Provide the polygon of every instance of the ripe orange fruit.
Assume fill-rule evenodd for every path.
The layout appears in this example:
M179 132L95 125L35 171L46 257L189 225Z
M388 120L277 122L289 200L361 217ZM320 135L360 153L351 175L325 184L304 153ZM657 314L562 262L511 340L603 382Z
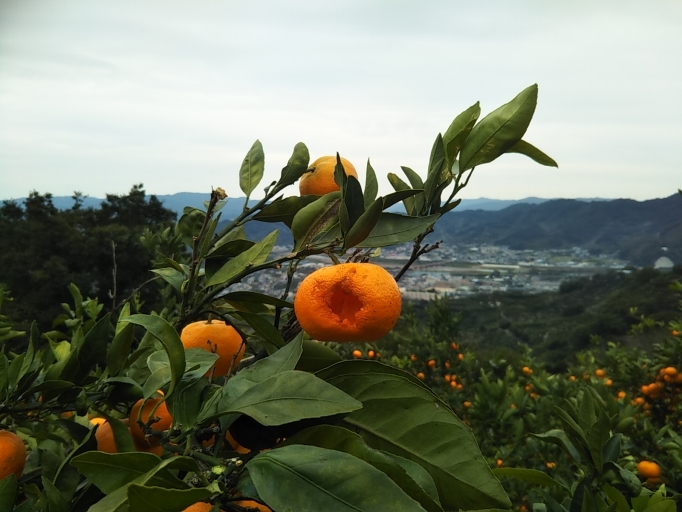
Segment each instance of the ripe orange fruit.
M356 349L356 350L353 351L352 354L354 358L358 359L362 358L362 353L361 351Z
M525 366L522 368L522 372L527 375L531 375L533 372L533 370L527 366Z
M294 301L295 314L303 330L313 338L323 341L376 341L388 333L398 320L401 309L401 295L397 284L392 276L380 266L369 263L345 263L319 269L307 276L298 287Z
M340 188L334 179L334 172L337 161L336 156L323 156L314 161L309 167L307 172L301 177L299 184L300 195L316 195L320 196L332 192L340 190ZM341 163L347 176L353 176L357 179L358 175L353 165L345 158L341 157Z
M225 439L229 444L235 452L242 454L250 453L251 450L241 445L237 442L228 430L225 435Z
M0 430L0 481L13 473L18 480L23 473L26 461L26 449L22 440L13 432L6 430Z
M466 408L470 408L472 404L468 401L464 401L463 404L464 407Z
M675 377L676 376L678 372L676 368L672 366L670 366L663 369L663 373L667 376Z
M432 359L430 360L429 360L427 364L428 364L429 368L435 368L436 364L436 361Z
M618 395L618 399L622 399L625 398L626 394L626 392L624 391L619 391L617 397Z
M605 370L604 370L600 368L595 370L595 375L600 378L605 376L606 374Z
M450 380L450 386L453 388L457 388L461 386L460 384L459 386L455 380Z
M418 372L416 375L417 378L421 380L424 380L425 378L425 374L422 372Z
M677 330L672 330L671 332L672 336L677 337L681 336L680 335L680 332Z
M418 359L418 357L414 354L413 353L410 357L410 359L412 362L416 362Z
M576 377L573 375L572 374L569 378L570 381L576 381Z
M503 460L501 459L497 459L496 461L496 465L499 469L500 466L501 468L503 464Z
M613 383L612 379L606 379L605 382L605 386L609 387L612 386Z
M156 405L161 399L152 398L147 400L141 399L132 407L130 415L130 429L131 435L136 446L141 451L145 451L160 446L160 439L156 437L152 437L148 440L145 439L145 435L137 421L139 410L142 408L141 420L144 424L148 422L152 411ZM172 418L168 410L165 402L162 402L155 411L154 416L160 420L150 425L153 430L163 431L169 429L172 424Z
M373 350L369 350L367 354L368 358L373 359L375 355L375 352Z
M451 369L451 365L450 361L445 361L444 364L445 368L449 369L450 367Z
M556 463L552 461L548 461L546 464L546 467L549 469L554 469L556 467Z
M245 350L245 345L239 333L231 326L220 320L194 322L185 326L180 335L181 340L185 349L198 348L218 354L219 358L215 362L213 370L213 377L219 377L226 375L231 369L235 369L241 360ZM206 375L210 374L211 370Z
M186 508L181 512L209 512L213 510L213 505L208 503L202 502L198 502Z
M657 463L650 461L642 460L637 465L637 470L640 475L645 478L656 478L660 477L661 473L661 468Z
M381 353L377 352L376 355L376 359L381 359Z
M451 342L450 347L451 345L451 349L456 350L458 350L459 349L459 345L457 343L453 342Z
M105 420L99 426L95 435L97 442L97 450L106 453L118 453L118 449L116 445L111 424Z
M464 354L460 353L459 355L458 353L458 359L461 361L465 360L464 359Z
M451 382L451 375L449 374L447 374L444 376L444 380L447 382Z

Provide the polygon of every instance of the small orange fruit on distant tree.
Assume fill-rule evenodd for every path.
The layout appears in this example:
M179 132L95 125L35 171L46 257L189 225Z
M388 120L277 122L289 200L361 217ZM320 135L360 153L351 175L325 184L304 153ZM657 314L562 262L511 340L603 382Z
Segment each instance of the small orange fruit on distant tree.
M425 378L425 374L422 372L418 372L416 375L417 378L423 381Z
M429 368L435 368L436 364L436 361L432 359L430 360L429 360L427 364L428 364Z
M226 375L231 369L235 369L240 362L246 348L240 335L233 327L220 320L191 322L181 331L180 338L185 349L198 348L217 354L219 357L216 361L213 368L213 377L219 377Z
M309 167L307 172L301 177L299 184L299 190L301 195L316 195L320 196L332 192L340 190L339 186L334 179L334 173L337 162L337 156L323 156L314 161ZM346 175L355 177L357 179L358 175L353 165L346 159L342 157L340 159Z
M23 474L26 461L26 449L22 440L14 433L7 430L0 430L0 481L13 473L17 479Z
M496 462L496 467L498 467L498 468L503 466L503 460L501 459L497 459Z
M637 470L640 475L645 478L656 478L660 477L661 473L661 468L657 463L650 461L642 460L637 465Z
M606 387L611 387L613 383L612 379L606 379L604 383Z
M527 375L531 375L533 372L533 371L530 367L526 366L525 365L522 369L522 372Z
M599 377L601 378L605 376L606 374L605 370L604 370L600 368L595 370L595 376Z
M464 354L460 353L459 355L458 353L458 360L463 361L465 357Z
M410 359L412 362L416 362L418 359L418 357L414 354L413 353L410 357Z
M298 287L294 301L295 314L303 330L313 338L323 341L376 341L388 333L399 319L401 308L401 294L395 279L382 267L369 263L345 263L318 269L306 277Z
M676 376L678 372L676 368L672 366L671 366L664 368L664 369L663 373L667 376L674 377Z
M354 358L358 359L362 358L362 353L361 351L356 349L356 350L353 351L352 354Z
M131 435L135 444L141 451L160 446L160 439L156 437L151 437L147 440L143 431L137 422L139 412L142 408L141 421L146 424L149 420L151 414L155 407L161 400L160 398L151 398L147 400L141 399L132 407L129 419ZM169 429L172 424L172 418L164 401L158 406L154 412L154 417L160 420L151 424L152 430L163 431Z
M465 408L470 408L472 405L470 401L465 401L464 400L463 405Z
M367 356L369 359L373 359L375 356L375 352L373 350L369 350L367 354Z

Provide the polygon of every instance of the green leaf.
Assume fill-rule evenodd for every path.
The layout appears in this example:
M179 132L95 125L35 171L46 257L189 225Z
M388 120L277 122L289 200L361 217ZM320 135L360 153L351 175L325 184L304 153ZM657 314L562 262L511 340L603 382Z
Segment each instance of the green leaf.
M16 478L13 473L0 481L0 510L11 510L15 501L18 487Z
M443 136L443 140L446 164L450 170L451 169L465 141L469 135L472 129L479 117L481 112L479 102L477 102L456 117L448 128Z
M400 192L404 191L411 190L411 187L402 180L396 174L392 173L388 173L387 177L390 183L393 187L396 192ZM403 199L404 206L408 215L414 216L418 214L418 212L416 209L415 201L414 197L409 196Z
M232 402L250 388L278 373L294 369L302 353L301 336L299 336L289 343L269 356L242 370L230 379L222 388L203 404L200 416L202 422L221 415L221 411L227 410Z
M78 351L78 359L80 366L81 379L85 377L94 366L106 361L107 350L109 342L109 336L112 329L110 318L110 314L107 314L93 326L84 337L83 342Z
M345 512L424 512L423 508L408 496L385 474L367 463L347 453L310 446L294 445L259 454L246 465L260 497L273 510L305 510Z
M429 168L426 180L424 186L424 207L422 211L423 214L434 213L436 208L440 208L440 197L442 190L452 181L452 174L451 169L447 167L445 159L444 149L442 136L439 133L433 146L429 164Z
M310 204L301 209L295 216L292 222L291 229L295 244L294 250L300 250L308 244L319 234L338 221L338 214L341 201L341 191L335 191L320 197Z
M529 434L532 436L537 438L557 445L564 449L572 458L575 462L580 463L582 458L577 450L564 431L560 429L554 429L542 434Z
M352 227L346 234L344 238L344 250L355 246L365 240L381 217L383 206L383 199L379 198L372 203L357 220Z
M347 234L364 212L364 204L363 193L359 182L355 176L347 176L344 181L343 198L340 208L339 213L340 224L343 234Z
M243 252L237 256L231 259L217 271L213 275L206 284L207 287L223 284L238 276L243 271L250 266L260 264L266 261L275 244L279 230L275 230L270 233L262 240Z
M533 116L537 101L538 87L535 83L517 95L513 100L490 113L473 127L461 150L460 161L460 171L463 172L479 165L491 162L521 140L527 129Z
M48 478L42 477L41 480L48 502L50 512L69 512L70 509L69 505L60 492Z
M322 343L307 339L303 339L302 344L303 352L295 368L297 370L311 372L316 372L330 366L335 363L342 361L342 359L337 352Z
M602 489L606 495L612 503L616 503L617 507L617 512L630 512L631 510L627 500L621 492L614 487L609 484L605 482L602 485Z
M538 470L519 468L495 468L491 470L496 477L508 477L538 485L548 487L558 487L568 491L568 489L562 484L554 479L548 474Z
M309 164L310 158L308 149L305 144L300 142L295 145L292 155L289 160L286 167L282 169L280 180L277 184L277 188L281 189L296 182L306 171Z
M184 432L193 429L197 421L202 405L204 391L208 385L208 380L204 378L194 381L190 380L181 382L176 391L167 401L170 413L177 425L179 425Z
M436 214L425 217L412 217L384 212L379 219L367 238L355 246L364 248L373 247L381 247L401 244L412 240L421 233L436 222L440 215Z
M119 420L107 414L103 414L103 415L109 424L112 430L116 447L119 453L123 453L127 452L132 453L136 452L136 448L128 426L124 424ZM97 427L101 429L101 426Z
M95 451L89 451L74 458L71 462L90 482L100 489L103 493L108 495L120 488L155 469L161 461L155 454L140 452L111 454ZM188 488L183 482L178 480L166 471L161 471L149 482L153 485L161 485L172 488Z
M311 195L304 196L292 196L282 199L277 199L266 206L252 217L253 220L264 222L282 222L291 228L294 217L298 211L315 201L318 197Z
M199 234L207 213L197 208L185 207L182 215L177 224L177 231L181 234L183 242L190 247L193 245L193 238L199 235Z
M284 346L285 342L279 330L270 322L262 316L254 313L246 312L236 312L236 314L240 316L250 325L263 341L275 348L280 348Z
M510 502L499 482L494 476L482 455L470 430L459 419L450 408L430 391L402 376L383 373L367 373L363 374L340 374L326 378L327 381L363 403L363 408L353 412L343 420L361 434L370 446L392 453L416 462L429 472L437 486L441 503L446 510L457 509L510 508ZM399 418L399 421L386 421L386 418Z
M156 274L160 276L163 280L172 286L175 290L180 291L183 283L186 278L185 274L171 267L163 267L165 268L151 269L151 272Z
M240 254L254 245L256 244L250 240L240 239L235 239L226 241L220 245L216 245L207 255L207 260L217 259L232 258Z
M386 452L381 452L390 457L404 469L407 473L434 501L438 503L438 491L434 481L427 471L423 467L411 460Z
M203 501L211 497L213 492L206 488L178 489L168 489L160 487L150 487L137 484L132 484L128 486L128 494L129 512L181 512L191 505L199 501Z
M176 331L167 321L160 317L149 315L136 314L128 317L123 321L142 326L162 344L168 356L170 362L171 376L170 386L166 398L171 395L175 387L181 379L185 370L185 354L184 347Z
M505 151L508 153L518 153L527 156L541 165L547 166L558 167L557 162L536 147L523 140L520 140Z
M377 179L376 174L370 163L370 161L368 158L366 170L365 186L363 195L365 208L368 208L376 199L378 192L378 183Z
M245 414L263 425L270 426L285 424L308 418L318 418L351 412L363 407L359 402L333 386L306 372L292 370L279 373L251 387L230 404L226 411L221 411L221 415L229 412Z
M442 512L442 508L438 502L438 497L435 485L429 475L422 469L435 494L431 495L412 478L403 466L393 456L371 448L365 443L362 437L344 428L328 425L321 425L303 430L285 441L284 445L306 445L344 452L354 456L368 463L384 473L394 482L409 496L420 503L423 508L431 512ZM401 459L403 464L410 465L410 469L418 465L406 459Z
M264 171L264 154L262 145L260 141L256 140L244 159L239 173L240 183L240 188L248 198L261 181Z
M133 324L125 323L115 336L107 352L106 359L107 365L110 375L114 376L118 374L124 367L128 357L134 340L135 328Z
M416 195L414 199L415 203L415 208L417 212L422 212L424 205L424 193L423 195L424 184L421 178L415 171L410 168L405 166L401 166L401 168L408 179L410 183L412 189L421 190L422 192Z
M603 453L602 458L604 462L617 462L620 455L621 447L621 442L622 434L615 434L609 438L607 442L603 445Z

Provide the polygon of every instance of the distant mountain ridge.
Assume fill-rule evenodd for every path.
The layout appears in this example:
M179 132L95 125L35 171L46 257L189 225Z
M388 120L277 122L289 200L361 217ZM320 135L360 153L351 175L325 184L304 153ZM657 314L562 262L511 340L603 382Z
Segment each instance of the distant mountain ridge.
M483 244L505 246L518 250L529 249L537 250L581 247L596 253L615 255L638 266L651 266L658 257L665 255L677 264L682 264L682 195L676 194L666 198L638 201L627 199L608 200L595 198L585 199L546 199L531 197L519 200L466 199L454 210L443 217L436 225L435 232L429 236L430 240L442 239L447 244ZM166 207L180 214L185 206L202 207L209 195L201 193L179 193L170 195L156 195ZM246 226L248 236L254 239L261 238L275 228L282 228L277 244L288 245L292 243L290 234L284 226L249 221ZM230 198L222 211L223 222L233 218L243 211L244 197ZM53 204L60 209L72 208L72 197L53 197ZM98 207L102 200L95 198L85 198L83 206ZM257 200L250 200L249 205L255 204ZM668 248L664 253L662 247Z
M456 211L473 210L496 211L518 204L539 204L553 200L534 197L528 197L517 200L510 200L483 198L471 199L463 199ZM166 208L173 210L180 216L185 206L203 208L203 202L208 200L209 194L203 193L181 192L176 194L164 195L156 195ZM232 218L242 212L245 197L231 197L223 209L223 218ZM70 209L74 203L73 198L69 196L55 196L51 199L55 207L61 210ZM91 197L84 197L83 202L83 207L89 207L98 208L104 199ZM606 199L586 198L575 200L579 201L606 201ZM399 202L394 208L395 211L405 211ZM258 200L249 200L250 205L256 204ZM25 198L19 198L16 202L23 202Z

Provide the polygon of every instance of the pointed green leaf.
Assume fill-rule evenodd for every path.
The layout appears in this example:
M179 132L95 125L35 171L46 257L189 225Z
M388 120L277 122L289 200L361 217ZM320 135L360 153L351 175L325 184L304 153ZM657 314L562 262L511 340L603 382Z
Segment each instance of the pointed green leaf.
M411 190L411 187L407 184L394 173L388 173L387 177L390 183L393 187L396 192L400 192L404 191ZM410 196L403 199L403 201L407 214L413 216L418 214L418 211L416 210L415 201L414 197Z
M438 497L434 482L428 474L419 466L411 461L401 458L401 461L413 470L413 466L419 467L424 473L428 479L427 486L432 487L434 494L430 495L411 477L401 464L389 454L370 448L359 435L344 428L330 425L321 425L303 430L285 441L284 445L305 445L340 451L354 456L368 463L384 473L404 491L410 497L421 504L424 509L431 512L443 512L442 508L438 502Z
M405 166L401 166L401 168L411 184L411 188L414 189L423 191L424 188L424 184L421 178L415 171L410 168ZM421 212L424 206L424 196L423 192L415 196L415 208L417 212Z
M346 234L355 224L364 212L364 204L363 193L359 182L355 176L347 176L344 181L343 200L340 206L339 216L342 233Z
M260 337L264 341L277 348L281 348L286 344L280 332L272 323L262 316L254 313L244 312L235 312L240 316L249 324Z
M320 197L310 204L301 209L295 216L292 222L291 229L295 244L295 250L299 250L308 244L320 233L325 231L332 224L338 220L338 214L341 201L341 191L335 191Z
M292 196L282 199L275 200L266 206L252 217L252 219L263 222L281 222L285 224L290 228L297 212L306 206L317 200L317 196L307 195L305 196Z
M437 486L441 503L446 510L496 508L510 508L510 502L499 482L494 476L482 455L470 430L459 419L450 408L430 391L402 376L383 373L367 373L363 374L338 374L326 380L362 402L363 408L353 412L343 420L360 433L370 446L392 453L416 462L429 472ZM393 417L398 417L401 421L385 421Z
M292 155L289 160L286 167L282 169L280 180L277 184L277 188L281 189L296 182L306 171L309 164L310 158L308 149L305 144L300 142L295 145Z
M425 217L412 217L384 212L367 238L362 242L356 245L358 247L381 247L400 244L401 243L409 242L436 222L440 215L436 214Z
M106 357L107 365L110 375L115 376L122 370L129 355L134 339L135 329L133 324L125 323L115 336L111 344L108 349Z
M538 87L535 83L517 95L513 100L490 113L473 127L461 150L460 161L460 168L462 172L472 168L492 161L505 152L523 137L533 116L537 101Z
M248 198L254 189L258 186L263 176L264 170L264 156L262 144L259 140L256 140L244 159L239 173L240 183L240 188Z
M149 315L136 314L126 318L125 321L133 324L142 326L162 344L168 356L172 375L169 389L166 398L172 393L175 387L182 377L185 370L185 356L184 347L176 331L167 321L160 317Z
M302 344L302 354L295 368L296 370L312 372L318 371L343 360L337 352L322 343L308 339L303 339Z
M379 198L372 203L357 220L344 238L344 250L355 246L365 240L375 226L382 214L383 204L382 198Z
M261 453L247 463L246 467L261 499L274 510L305 510L345 512L424 512L423 508L408 496L385 474L367 463L347 453L310 446L292 445Z
M278 230L274 230L262 240L233 258L226 263L210 278L206 284L207 287L224 284L234 278L250 266L260 264L266 261L275 244L278 234Z
M521 468L494 468L492 471L495 476L500 477L508 477L538 485L548 487L558 487L568 491L564 485L557 481L548 474L538 470Z
M13 473L0 481L0 510L11 510L15 501L18 487L16 478Z
M479 101L456 117L448 128L443 136L443 140L445 152L446 163L451 169L464 143L480 115L480 108Z
M282 308L293 308L293 303L261 293L249 291L236 291L221 295L221 299L222 299L230 303L243 303L266 304Z
M517 153L522 154L530 158L540 164L546 166L558 167L557 162L540 150L524 140L520 140L505 151L508 153Z
M376 174L370 163L370 161L368 158L366 169L366 173L364 193L364 204L367 209L375 200L378 193L378 183L377 179Z

